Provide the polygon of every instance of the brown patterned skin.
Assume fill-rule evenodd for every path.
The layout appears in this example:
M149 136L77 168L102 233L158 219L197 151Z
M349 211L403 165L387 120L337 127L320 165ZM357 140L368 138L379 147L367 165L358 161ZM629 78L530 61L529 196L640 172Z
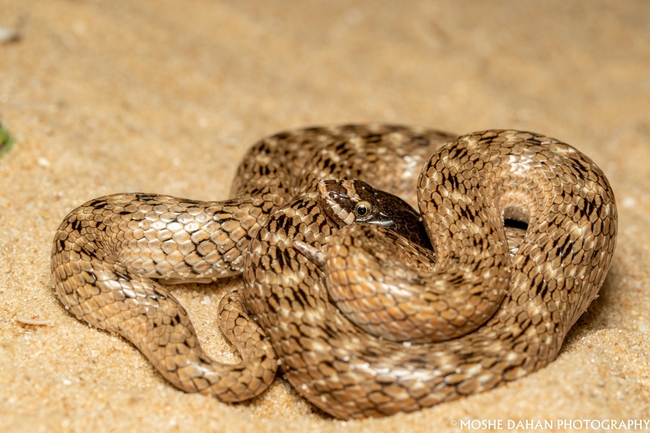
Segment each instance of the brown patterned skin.
M369 227L356 227L352 229L359 240L351 243L349 238L333 242L328 257L325 253L299 241L294 241L294 247L325 271L328 291L331 300L349 320L371 334L395 341L443 341L468 333L484 322L493 312L496 305L488 300L483 301L492 304L491 309L478 302L467 303L474 286L454 281L454 289L442 288L434 273L435 254L429 251L433 249L420 215L401 199L385 192L376 190L366 183L358 180L324 180L319 182L320 205L328 216L340 226L363 223L387 228L391 232ZM525 230L507 226L505 221L499 220L496 228L505 227L508 251L513 259L524 237ZM468 313L470 305L479 305L480 318L469 323L468 317L451 308L445 296L452 297L455 305ZM442 267L448 274L450 269Z
M545 136L515 131L484 131L457 138L436 131L385 125L349 127L311 128L270 136L253 147L241 165L233 189L234 199L223 202L203 202L146 194L120 194L93 200L70 212L55 235L51 267L57 295L71 313L95 326L121 334L140 348L162 375L183 390L212 394L224 401L241 401L260 393L272 382L278 363L286 378L300 394L331 415L345 419L408 412L473 393L484 391L537 370L555 359L567 332L595 297L608 271L615 245L617 217L613 193L603 173L592 161L571 147ZM334 271L362 285L363 261L396 271L385 277L424 290L423 297L438 296L432 305L452 328L480 326L473 332L442 342L395 342L367 333L353 323L331 302L322 269L294 248L294 241L325 252L329 269L336 262L343 267ZM418 202L435 250L437 263L427 261L434 253L418 254L419 249L383 227L355 224L338 230L320 207L316 183L324 178L362 179L393 194L418 189ZM243 272L245 289L226 296L219 306L222 328L241 350L243 362L232 366L216 363L202 352L184 309L155 279L202 281ZM503 217L528 221L528 230L512 261L502 224ZM410 266L396 263L399 257L415 260ZM459 289L464 304L448 293ZM418 181L417 171L427 162Z
M421 215L402 199L392 194L374 188L363 181L355 180L330 179L319 181L318 190L320 198L319 203L326 214L339 228L343 226L362 222L384 226L426 249L433 250L432 245L423 223ZM511 258L513 258L522 242L528 225L523 215L517 217L521 220L505 217L504 222ZM301 252L313 261L321 266L325 265L325 258L322 252L299 242L304 246ZM363 215L359 215L359 205L363 210Z

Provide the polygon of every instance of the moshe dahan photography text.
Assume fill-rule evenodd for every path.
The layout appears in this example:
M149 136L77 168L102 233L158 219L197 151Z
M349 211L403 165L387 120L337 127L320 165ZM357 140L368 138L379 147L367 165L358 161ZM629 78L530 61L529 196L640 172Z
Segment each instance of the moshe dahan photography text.
M550 429L567 430L583 430L587 431L598 430L604 431L611 430L642 430L646 431L650 430L650 420L640 420L636 419L624 420L610 420L584 419L568 420L564 419L554 420L524 420L502 419L485 420L476 419L472 420L462 420L458 421L461 430L483 430L487 429L500 430L546 430Z

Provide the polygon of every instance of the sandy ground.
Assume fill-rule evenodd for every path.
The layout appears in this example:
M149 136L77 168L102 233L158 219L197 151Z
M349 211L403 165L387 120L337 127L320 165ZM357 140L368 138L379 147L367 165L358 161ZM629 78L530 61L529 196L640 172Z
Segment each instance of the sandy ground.
M456 432L469 420L521 421L540 420L563 432L561 421L598 420L650 420L650 261L650 112L650 1L533 2L407 1L170 1L0 0L0 28L20 28L21 40L0 44L0 119L18 142L0 161L0 431L150 432L235 431ZM605 170L617 195L620 217L618 246L610 273L599 297L571 333L556 362L533 375L493 391L407 415L350 422L337 421L317 413L280 378L270 390L250 403L230 406L205 396L184 394L165 382L131 344L116 336L90 328L67 314L53 295L48 267L52 234L67 212L90 198L114 192L147 191L201 199L225 199L237 163L248 146L265 134L309 124L385 121L429 126L460 133L489 128L517 128L547 133L581 148ZM208 350L219 360L236 359L215 325L218 298L241 281L235 279L205 287L191 284L174 290L187 307ZM46 321L46 326L20 324L20 317ZM572 426L587 432L586 423Z

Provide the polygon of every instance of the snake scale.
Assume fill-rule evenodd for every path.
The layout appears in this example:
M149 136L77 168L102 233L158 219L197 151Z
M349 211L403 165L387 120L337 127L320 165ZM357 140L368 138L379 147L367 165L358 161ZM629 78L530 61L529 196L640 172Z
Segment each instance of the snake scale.
M392 125L346 125L300 129L265 137L248 151L236 174L230 200L207 202L146 193L116 194L91 200L68 214L55 234L51 263L56 295L73 315L96 327L120 334L137 346L165 378L183 391L209 394L226 403L249 399L264 391L275 378L278 367L296 391L322 410L341 419L384 416L401 412L409 412L493 388L542 368L556 358L566 334L596 296L607 274L615 247L618 217L613 192L604 174L588 157L566 144L540 134L491 129L458 137L433 130ZM434 251L426 251L384 227L360 223L339 227L326 213L317 188L321 179L359 179L419 206ZM241 363L219 364L203 352L186 311L161 283L209 280L243 273L244 288L225 295L218 308L220 327L241 353ZM503 224L504 217L525 222L528 228L512 258ZM324 260L314 260L304 248L319 252ZM395 323L411 326L405 335Z

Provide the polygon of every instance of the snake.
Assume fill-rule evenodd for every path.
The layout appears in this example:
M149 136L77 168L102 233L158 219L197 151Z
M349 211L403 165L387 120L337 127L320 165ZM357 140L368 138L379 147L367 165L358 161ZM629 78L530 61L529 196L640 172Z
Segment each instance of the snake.
M239 402L258 396L281 374L301 396L326 413L340 419L389 416L401 412L411 412L484 391L540 370L555 359L567 334L598 293L607 274L616 245L617 215L614 193L604 173L591 159L570 145L541 134L512 130L484 130L460 136L426 128L387 124L351 125L295 129L264 137L248 150L237 170L229 200L202 201L148 193L119 193L90 200L69 213L56 231L52 247L51 266L55 294L70 314L94 327L119 334L136 346L166 380L185 392L199 392L225 402ZM244 286L225 294L217 307L217 323L242 356L234 365L214 360L203 350L186 311L169 290L168 284L211 281L241 274ZM360 181L382 194L350 199L341 188L341 180ZM513 249L504 221L520 221L522 234ZM408 238L419 223L425 228L432 249ZM388 214L388 220L363 221L367 213ZM383 197L374 209L368 197ZM410 222L390 228L403 217ZM397 202L382 193L403 197ZM355 219L344 216L356 210ZM400 210L390 214L392 204Z

